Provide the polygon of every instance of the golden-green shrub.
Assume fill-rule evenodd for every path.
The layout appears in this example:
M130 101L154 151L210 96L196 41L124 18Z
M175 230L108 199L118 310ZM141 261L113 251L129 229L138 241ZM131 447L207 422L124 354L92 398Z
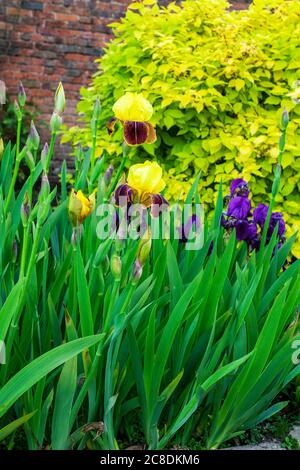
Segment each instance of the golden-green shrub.
M142 92L152 103L155 111L153 122L156 126L158 139L155 145L131 150L130 158L135 161L151 155L164 165L168 181L168 196L175 198L186 193L195 174L201 170L202 175L200 185L202 201L211 209L220 180L227 185L232 178L242 175L249 181L255 202L268 202L274 166L278 153L279 124L283 106L289 110L291 119L288 131L287 150L283 159L282 185L276 208L284 212L290 232L300 227L300 177L300 105L291 96L300 76L300 0L256 0L246 11L228 11L229 4L224 0L185 0L181 6L171 4L166 8L159 8L155 0L132 3L124 20L113 25L115 38L108 46L90 87L81 91L82 98L78 105L78 110L88 124L96 95L100 96L103 109L99 134L99 156L104 148L116 162L120 153L121 128L112 138L107 135L104 122L111 117L112 103L126 91ZM65 132L63 139L90 145L91 135L89 125L82 127L73 127ZM294 247L294 254L300 255L300 242Z

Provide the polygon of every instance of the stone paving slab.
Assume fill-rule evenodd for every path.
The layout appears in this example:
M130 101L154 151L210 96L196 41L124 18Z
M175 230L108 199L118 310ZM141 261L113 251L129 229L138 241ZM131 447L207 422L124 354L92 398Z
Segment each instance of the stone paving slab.
M297 440L297 441L300 447L300 424L296 424L298 425L294 425L294 426L290 432L291 437L292 437Z
M279 442L275 441L265 441L267 442L263 442L256 445L246 445L227 448L225 449L228 450L232 450L236 451L242 450L240 451L247 450L245 451L252 450L286 450L281 447Z

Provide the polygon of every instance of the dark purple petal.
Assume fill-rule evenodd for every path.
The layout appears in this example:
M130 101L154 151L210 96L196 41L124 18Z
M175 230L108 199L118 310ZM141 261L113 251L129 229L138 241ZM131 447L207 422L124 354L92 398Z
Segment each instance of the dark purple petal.
M158 217L161 212L170 204L168 202L162 195L158 194L151 194L151 216L154 217Z
M238 241L245 240L250 241L254 239L255 238L257 233L257 229L256 224L252 223L249 223L247 220L237 221L235 228L236 230L236 236Z
M257 227L255 223L249 223L248 232L248 240L254 240L256 238L257 232Z
M286 228L282 213L278 212L273 212L271 215L267 234L267 238L270 239L276 226L278 225L278 236L281 237L284 235ZM260 203L253 213L254 221L263 229L266 219L269 207L269 206Z
M250 214L251 204L250 200L245 197L239 196L237 196L230 200L228 207L227 214L228 216L236 218L238 220L242 220L246 219L249 214Z
M266 219L269 207L269 206L266 205L261 203L259 204L258 204L257 208L254 209L253 214L254 222L256 223L261 226L262 228L264 224Z
M249 188L247 182L241 178L238 178L233 180L230 186L230 193L231 197L237 196L241 196L246 197L249 195Z
M249 237L248 236L249 225L247 221L242 220L237 222L235 227L236 231L236 236L237 240L242 241L240 240L245 240Z
M104 179L106 184L109 184L111 180L114 169L114 168L112 164L110 164L106 171L104 175Z
M132 146L144 144L147 140L149 132L149 130L148 123L142 122L129 121L125 121L124 124L124 138L127 144Z
M284 235L286 228L282 213L278 212L273 212L271 215L269 227L268 233L269 231L271 236L276 226L278 225L278 236L281 237Z
M114 195L115 203L118 206L124 206L129 204L133 202L133 192L130 186L126 184L123 184L116 188Z

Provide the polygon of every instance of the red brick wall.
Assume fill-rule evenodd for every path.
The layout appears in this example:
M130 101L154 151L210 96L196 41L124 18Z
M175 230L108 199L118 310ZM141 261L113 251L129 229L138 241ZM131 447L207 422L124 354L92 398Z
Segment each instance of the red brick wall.
M125 12L130 0L0 0L0 80L5 81L9 95L14 97L19 81L22 80L29 98L42 112L41 119L47 121L53 107L53 93L59 81L63 81L64 86L67 97L67 106L64 116L64 121L68 123L74 123L76 116L75 110L79 95L80 86L88 84L96 67L93 60L101 54L104 45L110 37L110 30L107 24L121 17ZM246 6L247 0L232 1L239 7ZM160 4L167 4L172 0L161 0Z

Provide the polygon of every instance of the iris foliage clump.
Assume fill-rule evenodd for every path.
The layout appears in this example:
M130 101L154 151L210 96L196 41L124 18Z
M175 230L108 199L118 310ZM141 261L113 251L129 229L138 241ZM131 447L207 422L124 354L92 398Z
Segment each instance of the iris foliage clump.
M279 220L269 238L268 229L280 177L279 161L259 248L249 253L247 243L237 240L235 229L225 235L221 222L224 210L221 185L213 216L204 223L203 245L194 250L187 250L187 244L175 237L151 239L150 235L137 239L114 237L99 239L97 228L99 221L98 207L103 202L117 203L123 194L126 206L138 201L158 221L162 214L152 212L155 202L159 206L166 201L162 192L165 187L164 174L156 161L131 166L127 179L124 175L127 159L136 147L123 146L124 153L116 171L106 165L105 157L96 159L97 137L95 131L100 124L101 108L99 100L94 103L91 125L93 144L89 152L77 151L73 189L66 186L67 163L62 164L60 186L51 190L47 177L53 153L55 138L61 126L65 102L64 92L61 83L55 97L55 106L50 125L52 133L50 146L45 145L40 153L39 136L34 124L24 148L19 141L25 97L19 96L17 146L6 143L1 160L0 173L0 340L5 343L6 357L0 367L0 439L6 447L14 448L22 432L28 449L118 449L126 442L141 444L150 449L162 449L177 444L185 447L192 437L202 440L206 448L216 448L283 409L288 403L275 397L300 374L300 366L292 360L295 342L300 339L297 309L300 301L300 260L288 265L287 259L294 243L294 237L278 245ZM141 97L134 100L134 115L129 107L122 117L122 127L128 143L135 146L137 136L155 139L155 129L143 125L143 101ZM185 204L199 204L203 191L198 191L199 175L190 187ZM22 188L14 191L20 162L28 164L30 173ZM134 430L139 429L139 442L132 442Z

